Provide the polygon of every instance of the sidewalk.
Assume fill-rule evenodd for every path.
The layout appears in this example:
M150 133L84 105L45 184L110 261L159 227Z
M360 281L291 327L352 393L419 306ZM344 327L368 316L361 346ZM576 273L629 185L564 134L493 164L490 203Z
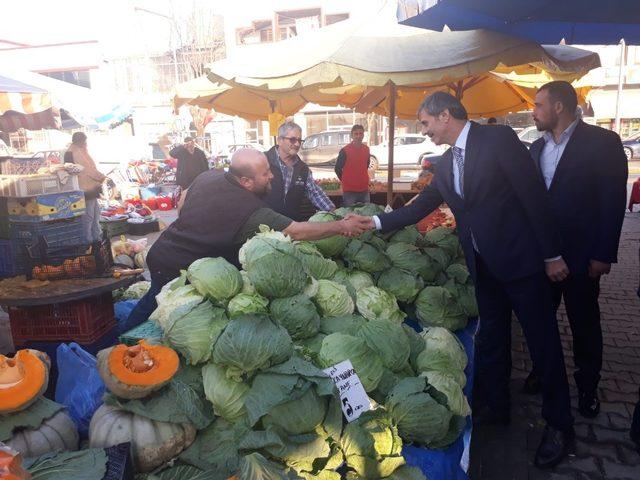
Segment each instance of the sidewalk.
M628 436L629 427L640 384L640 301L636 293L639 275L638 250L640 235L640 213L628 213L625 219L619 252L619 263L613 266L611 274L602 279L600 300L604 347L603 369L599 392L602 405L600 416L592 420L582 418L574 407L576 435L576 455L550 471L540 471L533 466L533 458L544 426L540 419L541 398L519 394L524 379L532 367L522 333L516 321L513 328L512 423L509 428L487 427L474 427L471 454L472 465L470 475L473 480L558 480L562 479L591 480L634 480L640 479L640 458ZM577 406L577 393L573 379L573 364L570 329L562 305L559 314L559 324L571 388L572 404Z

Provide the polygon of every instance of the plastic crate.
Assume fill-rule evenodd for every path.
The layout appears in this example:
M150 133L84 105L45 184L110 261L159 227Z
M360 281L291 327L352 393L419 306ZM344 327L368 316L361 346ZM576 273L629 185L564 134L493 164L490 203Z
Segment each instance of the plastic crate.
M156 219L155 221L147 222L142 223L128 222L128 232L130 235L139 236L145 235L149 233L156 232L160 230L159 223Z
M131 452L131 446L130 442L126 442L110 447L104 449L107 456L107 471L101 480L134 480L134 467Z
M83 215L86 210L86 205L83 191L74 191L72 192L67 192L32 196L23 198L9 198L7 201L7 207L10 221L25 222L43 222L71 218Z
M21 258L15 255L10 241L5 239L0 239L0 278L10 277L21 274L24 269L24 264Z
M97 296L77 301L36 306L24 307L9 307L8 310L13 341L16 346L35 341L73 341L80 344L90 344L94 342L116 326L111 292Z
M110 269L113 265L110 242L108 238L91 244L60 247L49 247L42 237L39 243L25 248L24 263L24 272L27 279L36 278L42 280L56 280L68 278L89 278L110 275Z
M24 222L10 221L10 238L14 246L18 249L22 249L23 246L29 246L37 244L42 236L49 247L53 247L86 244L82 219L78 216L70 219L65 219L46 222Z
M45 155L41 155L37 156L24 158L16 157L9 157L0 161L0 175L24 175L35 174L40 168L48 165L51 163L49 158Z
M129 231L129 225L126 218L125 219L106 221L100 221L100 226L105 235L109 238L120 235L125 234Z
M151 320L147 320L136 327L123 333L123 334L118 337L120 342L130 346L136 345L140 339L161 339L163 335L163 331Z
M77 175L69 175L63 182L57 174L34 174L32 175L0 175L0 196L9 197L27 197L45 194L60 193L79 190L79 183Z

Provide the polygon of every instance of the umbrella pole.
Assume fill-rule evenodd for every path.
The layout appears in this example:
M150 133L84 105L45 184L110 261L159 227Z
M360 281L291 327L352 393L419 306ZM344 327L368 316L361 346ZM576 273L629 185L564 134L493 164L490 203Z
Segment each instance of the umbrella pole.
M394 144L395 128L396 106L396 87L393 82L389 82L389 123L388 157L387 186L387 205L391 207L393 196L393 181L394 159Z
M620 135L621 127L621 97L623 89L624 78L625 60L626 47L625 40L621 38L620 45L620 62L618 80L618 84L616 100L615 119L615 132Z

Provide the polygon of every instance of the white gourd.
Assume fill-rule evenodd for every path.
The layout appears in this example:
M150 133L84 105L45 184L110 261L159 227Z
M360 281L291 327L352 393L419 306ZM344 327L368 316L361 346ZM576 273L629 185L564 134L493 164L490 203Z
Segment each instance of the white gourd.
M50 418L45 420L38 428L32 429L21 429L15 433L6 443L10 447L19 452L25 457L37 457L47 453L60 450L65 451L69 450L74 451L78 449L79 437L76 426L65 410L61 410Z

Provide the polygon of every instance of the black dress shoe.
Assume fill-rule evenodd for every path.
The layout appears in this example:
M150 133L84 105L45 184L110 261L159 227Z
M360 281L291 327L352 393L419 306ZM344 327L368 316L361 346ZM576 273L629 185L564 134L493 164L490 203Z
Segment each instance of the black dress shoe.
M565 430L560 430L548 425L547 424L540 443L536 452L534 462L536 467L543 469L551 468L559 464L568 454L573 447L575 436L573 428Z
M511 420L509 412L491 410L491 409L486 408L481 410L477 413L474 413L472 417L474 425L481 426L506 426L510 424Z
M599 414L600 410L600 402L597 396L597 393L591 393L579 392L578 407L579 405L579 412L583 417L588 418L595 418Z
M521 392L528 395L536 395L541 393L541 385L539 377L532 371L527 377L524 382Z

